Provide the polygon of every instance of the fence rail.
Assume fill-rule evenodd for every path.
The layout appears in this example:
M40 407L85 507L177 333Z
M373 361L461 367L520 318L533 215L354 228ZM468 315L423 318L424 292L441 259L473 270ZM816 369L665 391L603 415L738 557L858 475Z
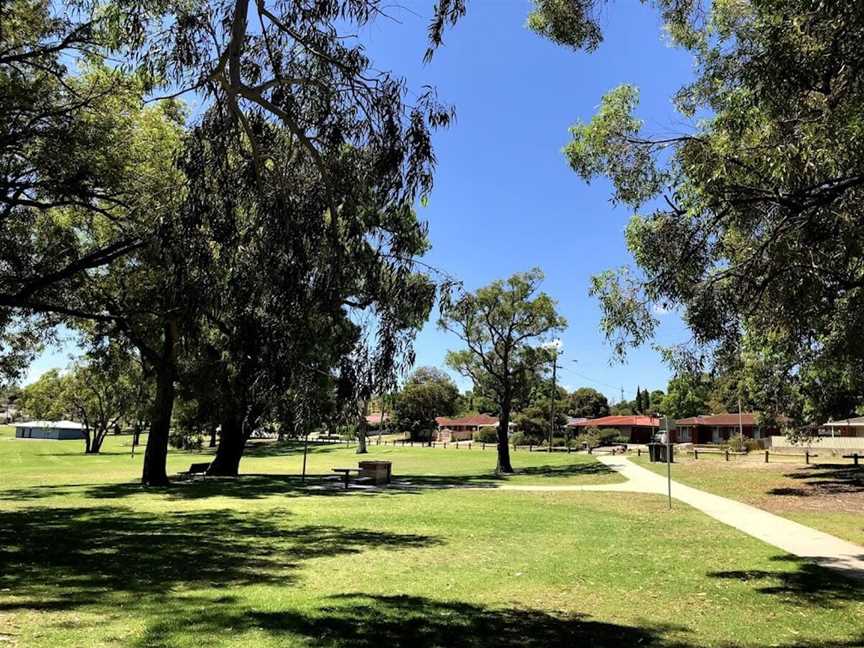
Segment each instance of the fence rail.
M792 442L784 436L770 436L771 448L798 449L802 451L806 448L825 450L860 450L864 451L864 437L839 437L841 436L830 437L822 436L809 439L808 442L796 444Z

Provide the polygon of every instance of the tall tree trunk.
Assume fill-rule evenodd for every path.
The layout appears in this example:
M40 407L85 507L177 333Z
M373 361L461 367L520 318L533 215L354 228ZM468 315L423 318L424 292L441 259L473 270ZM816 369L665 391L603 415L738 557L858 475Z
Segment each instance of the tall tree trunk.
M234 407L228 407L222 418L219 442L216 454L206 474L216 476L237 476L239 472L239 464L245 449L246 436L243 429L243 418Z
M167 321L164 326L163 339L163 347L156 373L156 392L151 412L149 431L142 473L142 484L152 486L163 486L169 484L166 467L171 418L175 399L175 378L177 327L173 321Z
M501 405L498 432L498 461L496 471L499 473L513 473L514 471L510 462L509 441L508 437L511 403L509 398L505 398Z
M368 453L367 446L367 425L366 414L368 402L367 401L363 401L358 409L360 415L359 415L357 432L358 444L356 454L364 454Z
M91 454L96 454L100 453L104 440L108 432L108 428L100 426L96 430L91 439L88 446L87 452Z

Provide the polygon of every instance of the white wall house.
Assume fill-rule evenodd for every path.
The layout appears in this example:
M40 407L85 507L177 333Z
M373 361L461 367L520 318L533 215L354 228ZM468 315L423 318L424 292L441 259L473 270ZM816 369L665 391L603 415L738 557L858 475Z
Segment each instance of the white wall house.
M76 422L62 420L64 421L33 421L13 424L16 429L16 438L31 439L45 439L56 440L79 439L83 438L84 425Z

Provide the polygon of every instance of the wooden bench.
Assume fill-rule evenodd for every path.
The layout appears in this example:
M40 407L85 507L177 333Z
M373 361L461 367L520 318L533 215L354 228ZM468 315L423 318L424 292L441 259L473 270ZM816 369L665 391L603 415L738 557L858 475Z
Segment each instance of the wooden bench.
M332 468L333 472L341 474L344 482L344 488L347 490L349 487L349 481L351 473L357 473L359 476L360 470L359 468Z
M206 479L206 474L211 462L206 462L204 463L195 463L191 464L189 470L179 474L189 477L190 479L199 474Z
M859 465L859 460L860 454L856 452L851 454L843 455L843 458L849 458L854 460L854 465L857 466Z

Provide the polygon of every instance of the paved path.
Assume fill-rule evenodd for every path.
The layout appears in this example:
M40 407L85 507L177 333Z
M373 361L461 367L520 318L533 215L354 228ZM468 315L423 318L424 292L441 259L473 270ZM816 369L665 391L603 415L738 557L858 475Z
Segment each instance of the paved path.
M864 547L846 541L749 505L702 491L672 480L672 497L691 506L720 521L762 541L779 548L793 555L811 560L822 566L835 570L855 579L864 581ZM499 487L505 490L544 491L621 491L667 494L667 479L632 462L622 455L598 456L598 460L627 478L628 482L617 484L577 486L536 486L504 485Z

